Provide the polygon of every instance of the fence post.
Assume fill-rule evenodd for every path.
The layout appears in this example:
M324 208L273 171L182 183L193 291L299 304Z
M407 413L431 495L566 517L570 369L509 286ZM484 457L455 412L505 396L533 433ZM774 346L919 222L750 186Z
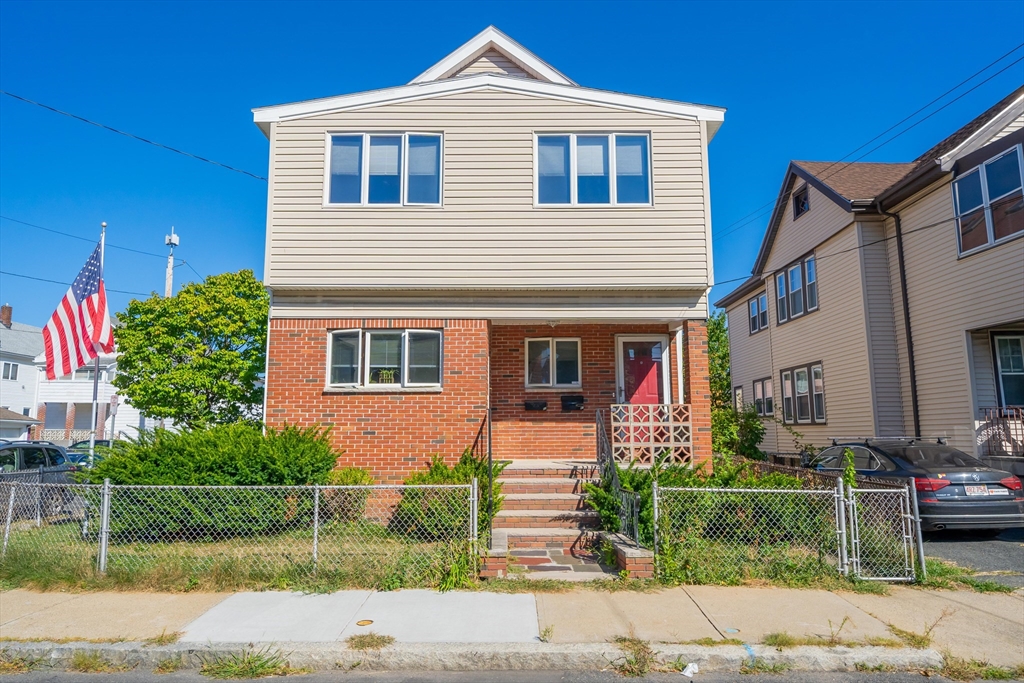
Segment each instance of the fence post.
M101 503L101 513L99 539L99 546L98 569L100 573L106 573L109 532L110 500L111 490L110 479L106 478L103 483Z
M836 482L837 486L835 494L836 517L839 539L839 556L840 572L845 576L849 576L849 561L847 553L847 533L845 521L845 506L844 483L842 478L837 478Z
M916 534L916 545L920 568L920 578L922 581L927 579L927 572L923 544L923 540L916 485L916 478L910 478L908 487L911 500Z
M850 551L849 560L854 576L860 578L860 553L859 526L857 518L855 492L853 486L846 489L847 502L846 500L846 508L848 516L848 532L850 540Z
M470 540L475 551L478 538L478 478L473 477L470 493L470 523L471 527L470 532Z
M8 545L13 515L14 504L16 488L19 482L15 481L11 483L11 485L4 528L3 543L2 556L5 556Z
M653 548L655 568L655 572L657 575L658 551L658 538L659 516L659 506L658 483L655 477L652 486L653 525Z
M42 508L42 497L43 489L42 485L44 480L44 466L40 464L38 471L38 482L39 486L36 487L36 522L37 528L41 528Z
M319 522L320 492L320 486L314 483L314 499L313 522L313 543L312 554L314 573L316 572L318 565L318 544Z

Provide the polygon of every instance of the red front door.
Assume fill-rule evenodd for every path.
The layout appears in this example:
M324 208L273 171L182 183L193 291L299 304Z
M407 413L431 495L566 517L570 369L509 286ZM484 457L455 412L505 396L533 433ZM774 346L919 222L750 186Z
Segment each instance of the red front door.
M622 341L622 383L620 399L622 403L639 404L660 404L665 402L663 363L664 341Z

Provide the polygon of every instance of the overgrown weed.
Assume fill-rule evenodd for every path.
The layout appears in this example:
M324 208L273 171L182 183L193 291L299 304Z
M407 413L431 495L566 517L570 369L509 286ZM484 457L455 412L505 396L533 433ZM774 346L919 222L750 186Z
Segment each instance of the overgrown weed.
M126 664L116 664L104 658L100 653L95 651L89 652L78 651L73 654L68 667L68 671L83 673L117 673L129 671L132 667Z
M645 676L658 666L657 655L648 641L637 638L632 628L630 628L629 636L616 637L615 642L624 653L623 660L613 663L614 668L620 675L628 677L641 677Z
M27 673L36 667L37 660L30 658L11 654L6 650L0 650L0 675L6 675Z
M290 666L284 654L268 646L260 650L245 648L239 653L232 654L225 657L214 658L205 662L200 669L201 674L211 678L220 679L246 679L307 673L307 669L297 669Z
M958 681L989 680L1015 680L1024 679L1024 663L1012 668L993 665L987 662L973 659L967 660L953 656L947 652L944 656L944 663L940 673L946 677Z
M172 644L178 641L183 634L177 631L168 634L165 628L160 635L142 640L145 646L160 646Z
M395 642L395 637L388 635L378 634L374 632L369 633L353 635L346 639L349 649L363 651L379 651L389 646Z

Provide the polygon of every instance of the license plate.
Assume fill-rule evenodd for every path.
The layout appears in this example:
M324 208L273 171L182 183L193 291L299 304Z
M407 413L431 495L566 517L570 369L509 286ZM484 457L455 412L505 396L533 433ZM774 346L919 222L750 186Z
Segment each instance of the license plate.
M984 485L965 485L965 491L966 495L971 496L984 496L988 495L988 488Z

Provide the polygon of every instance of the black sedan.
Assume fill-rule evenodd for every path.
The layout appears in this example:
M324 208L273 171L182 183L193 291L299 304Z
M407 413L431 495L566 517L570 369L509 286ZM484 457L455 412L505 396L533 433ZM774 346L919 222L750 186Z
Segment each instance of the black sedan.
M914 478L923 530L960 529L1002 529L1024 526L1024 488L1020 479L1009 472L993 469L974 457L940 442L917 439L877 438L836 444L824 450L810 462L809 466L822 471L837 472L844 468L844 451L848 448L853 452L854 466L859 474L879 478L905 480Z

